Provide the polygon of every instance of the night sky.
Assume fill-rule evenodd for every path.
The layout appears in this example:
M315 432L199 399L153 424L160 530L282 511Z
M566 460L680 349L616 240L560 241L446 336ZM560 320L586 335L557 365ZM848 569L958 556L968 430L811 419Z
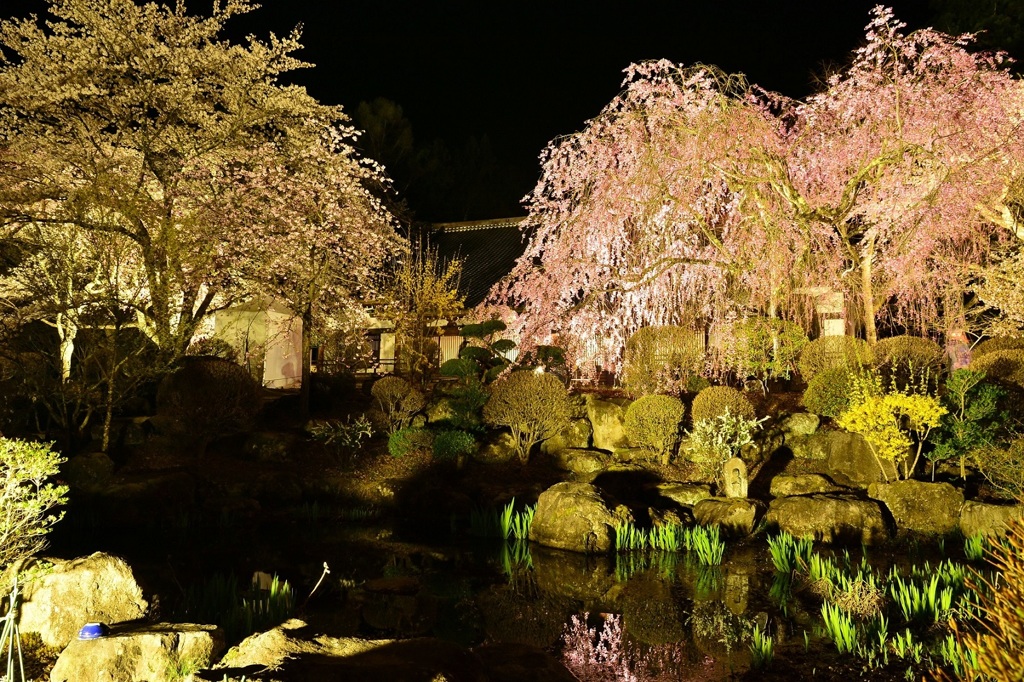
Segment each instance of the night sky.
M824 74L843 64L862 39L872 0L807 0L631 2L502 1L448 2L411 1L266 0L262 8L234 22L231 35L285 33L301 22L305 49L298 55L317 66L294 77L322 102L342 105L353 115L359 103L383 96L398 104L411 125L417 150L443 148L440 165L411 167L405 162L393 162L390 169L409 200L410 215L423 220L483 219L523 213L518 201L534 186L539 173L538 155L551 138L578 130L618 92L624 68L633 61L662 58L684 63L709 62L731 72L744 72L750 81L797 98L812 92ZM937 5L955 5L955 0L905 0L893 4L898 18L916 28L942 21ZM25 14L43 7L42 0L0 0L0 15ZM203 11L208 4L191 0L189 10ZM437 178L448 171L455 174L441 183ZM460 166L471 170L458 178Z

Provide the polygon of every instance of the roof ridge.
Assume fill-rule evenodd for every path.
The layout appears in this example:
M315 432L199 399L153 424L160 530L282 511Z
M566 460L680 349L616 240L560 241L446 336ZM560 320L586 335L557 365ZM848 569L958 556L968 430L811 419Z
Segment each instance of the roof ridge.
M517 226L526 220L527 216L514 217L479 221L466 221L456 222L434 223L432 227L446 233L476 230L494 229Z

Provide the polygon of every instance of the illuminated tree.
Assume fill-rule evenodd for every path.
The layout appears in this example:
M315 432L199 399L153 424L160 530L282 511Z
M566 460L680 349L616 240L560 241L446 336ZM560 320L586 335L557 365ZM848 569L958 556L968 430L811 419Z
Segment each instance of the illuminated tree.
M790 109L795 121L788 133L788 156L765 165L771 188L787 203L796 221L825 228L829 242L841 256L841 269L834 273L851 300L858 300L864 334L871 343L877 339L876 319L889 318L903 325L943 331L964 327L962 302L971 266L983 262L997 226L991 216L1005 194L1013 159L1021 159L1019 112L1023 101L1021 85L1003 68L1001 56L968 53L966 37L956 38L927 29L904 35L890 10L877 7L867 28L867 44L856 52L851 67L830 79L825 91Z
M234 280L253 296L269 296L286 304L301 321L302 353L301 412L307 415L309 406L311 348L314 339L324 337L331 328L343 323L365 329L365 306L378 295L377 273L386 258L398 252L400 245L389 214L367 187L383 181L375 165L358 161L350 144L355 132L351 129L332 126L313 132L306 147L287 154L269 144L254 150L231 174L221 215L208 217L227 234L225 254L236 265Z
M300 47L297 33L263 42L252 38L243 46L222 39L225 22L256 7L242 0L215 3L211 17L189 15L184 5L136 4L131 0L48 0L53 20L42 27L35 17L0 22L0 48L7 58L0 66L0 221L14 232L30 224L71 226L87 232L119 235L129 243L144 275L146 300L136 308L137 322L168 358L182 355L204 316L229 301L237 252L223 249L232 228L209 218L223 213L232 170L255 149L268 142L291 154L309 144L309 123L342 121L340 109L319 104L301 88L279 84L280 75L306 65L291 56ZM274 212L277 206L263 205L263 211Z
M797 224L778 213L772 193L752 193L738 180L756 176L764 153L782 154L780 128L767 109L752 99L753 92L741 77L727 76L711 66L685 68L663 61L630 66L622 93L580 132L555 142L544 152L542 178L527 200L534 236L500 295L525 306L523 344L542 343L554 332L579 357L582 343L599 337L610 341L602 363L613 366L626 339L639 328L651 325L691 325L753 308L778 316L790 307L793 292L810 271L806 236L796 231Z
M663 61L629 67L624 91L578 133L553 142L544 154L541 180L527 200L534 235L511 277L493 296L524 306L523 344L542 343L553 334L576 343L606 338L605 363L614 365L629 333L645 325L709 323L758 316L806 320L809 306L802 294L825 287L840 289L869 341L877 340L877 320L941 331L965 328L964 298L974 269L983 262L1009 211L1007 195L1023 158L1018 112L1024 107L1024 90L1002 66L1001 56L969 54L967 40L927 30L904 35L889 10L877 8L868 26L866 45L855 53L852 65L829 80L824 91L800 103L749 87L743 80L704 66L685 68Z

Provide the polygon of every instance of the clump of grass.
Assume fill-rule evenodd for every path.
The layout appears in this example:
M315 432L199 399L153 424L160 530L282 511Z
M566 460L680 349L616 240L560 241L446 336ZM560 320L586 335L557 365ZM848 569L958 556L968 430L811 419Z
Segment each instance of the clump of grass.
M964 538L964 553L966 558L971 561L980 561L984 559L986 541L984 535L980 533Z
M858 645L858 629L850 615L840 608L826 601L822 604L821 612L826 632L831 638L840 654L855 652Z
M767 631L762 631L756 623L751 634L751 639L750 648L752 656L751 666L755 669L763 669L770 665L774 656L774 641Z
M813 538L806 538L796 539L790 533L783 531L778 534L768 538L769 549L776 572L781 573L791 573L797 570L804 570L809 563L813 550Z
M191 586L186 592L183 602L175 614L181 621L215 623L221 626L228 642L236 642L255 632L265 630L286 620L291 614L295 605L295 593L289 582L275 575L266 589L261 589L255 582L247 592L242 591L235 575L214 574L201 584Z
M691 536L691 544L697 554L699 562L706 566L716 566L721 564L724 556L725 543L720 539L720 531L717 525L710 526L697 526L692 529Z
M953 589L949 587L940 587L942 577L936 574L922 584L912 579L904 580L900 575L893 573L890 577L889 592L893 600L899 607L907 623L923 622L930 625L938 621L943 614L951 610L953 606Z

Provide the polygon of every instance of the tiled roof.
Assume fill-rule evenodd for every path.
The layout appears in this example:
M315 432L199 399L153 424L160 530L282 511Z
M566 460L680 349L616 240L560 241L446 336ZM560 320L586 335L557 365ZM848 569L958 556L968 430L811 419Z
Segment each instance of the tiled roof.
M472 307L482 302L493 285L510 272L515 262L526 248L526 237L519 227L526 217L493 220L435 224L429 242L436 247L441 258L462 257L464 261L460 289L466 294L466 307Z

